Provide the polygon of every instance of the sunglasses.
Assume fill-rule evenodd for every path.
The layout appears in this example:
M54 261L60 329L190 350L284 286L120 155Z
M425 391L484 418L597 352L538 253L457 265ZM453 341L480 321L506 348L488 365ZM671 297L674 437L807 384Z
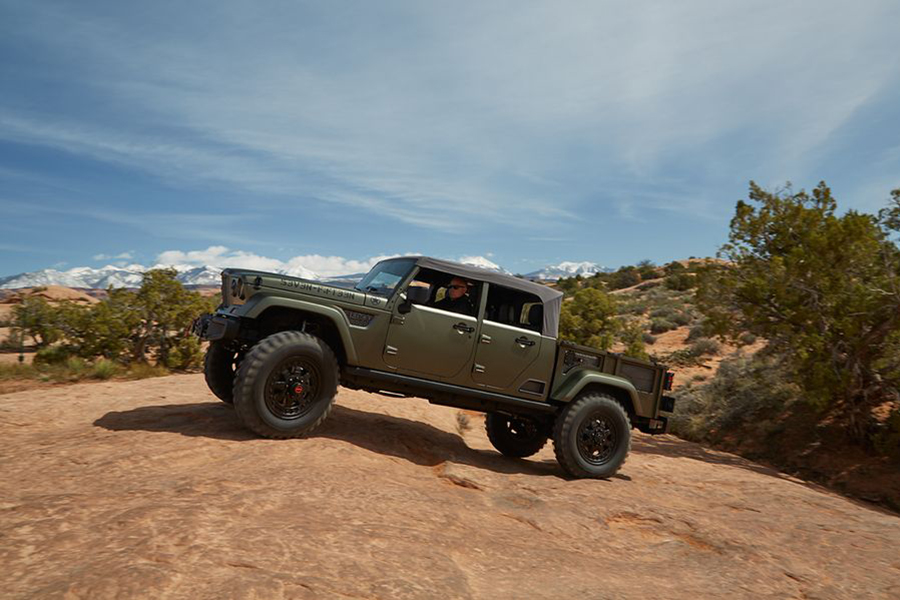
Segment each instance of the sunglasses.
M448 289L467 289L467 286L465 285L452 285L448 286Z

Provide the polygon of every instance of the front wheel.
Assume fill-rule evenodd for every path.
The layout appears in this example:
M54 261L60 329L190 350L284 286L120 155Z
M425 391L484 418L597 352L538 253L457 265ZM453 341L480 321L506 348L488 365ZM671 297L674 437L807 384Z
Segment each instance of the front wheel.
M549 429L544 423L533 418L524 416L510 416L497 413L487 413L485 417L485 427L488 438L494 447L505 456L523 458L534 455L543 448L548 438L547 430Z
M558 415L553 435L556 458L565 471L574 477L591 478L607 478L613 476L623 465L630 451L631 437L631 425L627 414L621 404L607 394L595 393L582 396L573 401Z
M248 429L266 438L294 438L308 434L324 421L332 407L339 379L337 360L331 348L319 338L297 331L284 331L267 337L251 349L237 371L234 384L234 404L238 417Z
M210 390L213 394L226 403L233 404L233 386L236 368L241 359L241 353L233 351L220 341L210 343L204 359L204 368L205 380Z

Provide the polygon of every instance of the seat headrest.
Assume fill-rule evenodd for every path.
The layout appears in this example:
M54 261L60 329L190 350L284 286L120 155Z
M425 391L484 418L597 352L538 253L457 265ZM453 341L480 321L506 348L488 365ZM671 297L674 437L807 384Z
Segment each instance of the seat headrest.
M543 323L543 308L541 304L535 304L529 308L528 317L528 323L533 326L538 328L542 327Z

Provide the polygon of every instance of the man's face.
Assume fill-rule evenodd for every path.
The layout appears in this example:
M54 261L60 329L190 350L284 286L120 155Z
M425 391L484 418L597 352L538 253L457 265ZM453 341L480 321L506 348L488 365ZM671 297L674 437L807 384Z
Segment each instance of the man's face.
M461 298L467 291L467 286L466 281L460 278L453 278L449 284L447 292L450 298L454 300Z

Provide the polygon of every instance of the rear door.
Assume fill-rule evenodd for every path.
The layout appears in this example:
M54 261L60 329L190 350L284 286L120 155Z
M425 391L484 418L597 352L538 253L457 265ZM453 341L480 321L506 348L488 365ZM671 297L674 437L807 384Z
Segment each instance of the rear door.
M525 373L540 355L543 341L540 331L543 321L542 305L538 297L528 293L490 284L488 288L485 315L478 341L472 374L472 379L476 384L514 395L534 395L533 391L522 394L519 389L526 381Z

